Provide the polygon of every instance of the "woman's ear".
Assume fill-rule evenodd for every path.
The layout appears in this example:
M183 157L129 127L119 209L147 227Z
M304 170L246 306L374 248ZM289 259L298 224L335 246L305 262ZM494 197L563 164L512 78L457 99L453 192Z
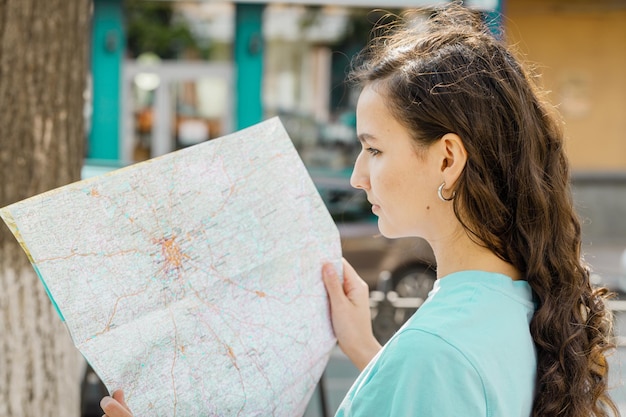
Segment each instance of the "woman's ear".
M447 189L453 188L465 167L467 160L467 153L462 140L456 133L447 133L441 138L440 143L442 154L442 165L441 167L443 179L445 181Z

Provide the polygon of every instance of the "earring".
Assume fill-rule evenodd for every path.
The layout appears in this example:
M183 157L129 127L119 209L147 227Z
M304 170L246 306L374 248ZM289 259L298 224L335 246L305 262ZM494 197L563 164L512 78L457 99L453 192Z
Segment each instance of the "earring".
M456 191L454 190L449 198L445 198L443 195L443 189L445 185L445 182L444 182L438 187L437 194L438 192L438 197L443 201L447 202L451 201L455 198L456 194Z

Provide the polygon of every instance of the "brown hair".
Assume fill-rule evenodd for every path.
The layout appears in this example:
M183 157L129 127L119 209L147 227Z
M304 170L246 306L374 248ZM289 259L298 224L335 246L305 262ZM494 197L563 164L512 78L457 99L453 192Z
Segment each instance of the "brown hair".
M588 267L581 260L581 227L574 210L570 189L568 162L564 153L562 132L551 106L542 100L533 79L504 44L493 36L478 15L455 3L434 11L427 20L404 19L409 24L397 24L374 39L361 55L351 74L351 79L361 84L376 83L386 98L393 114L413 135L419 146L427 146L450 132L458 134L466 147L468 158L465 168L455 187L456 197L453 203L456 216L473 239L519 269L534 291L537 307L530 328L537 349L538 361L536 394L533 406L533 416L564 416L573 417L606 416L610 412L620 415L607 393L608 369L605 353L614 347L611 341L612 317L605 307L606 289L592 289Z

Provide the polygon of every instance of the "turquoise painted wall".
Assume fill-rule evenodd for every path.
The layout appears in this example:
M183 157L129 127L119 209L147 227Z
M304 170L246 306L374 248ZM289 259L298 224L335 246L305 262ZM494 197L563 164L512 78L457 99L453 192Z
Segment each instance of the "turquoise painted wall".
M94 0L94 7L92 37L92 55L91 59L93 82L93 111L87 153L87 157L91 159L116 160L120 159L120 98L122 62L125 46L122 5L122 0Z
M263 117L262 99L263 57L264 50L262 28L262 17L265 4L246 4L236 3L236 29L234 51L236 74L235 126L237 130L250 126L261 121Z

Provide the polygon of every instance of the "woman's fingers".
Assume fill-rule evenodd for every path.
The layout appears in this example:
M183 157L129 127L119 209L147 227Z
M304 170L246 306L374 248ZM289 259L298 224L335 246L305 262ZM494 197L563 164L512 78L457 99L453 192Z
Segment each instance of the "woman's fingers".
M122 389L114 391L113 395L113 399L117 400L124 408L130 412L130 408L127 405L125 401L125 397L123 391Z
M324 265L322 273L327 292L330 299L331 305L338 306L343 303L347 300L346 294L344 292L344 287L340 281L339 277L332 264L329 263Z
M337 273L331 264L324 264L322 272L323 278L329 297L331 318L334 331L341 349L359 369L363 369L381 347L373 336L371 325L371 316L369 306L369 293L367 284L361 279L349 263L344 259L343 270L344 268L343 285Z
M344 273L343 290L348 299L354 304L363 304L365 301L369 306L369 289L367 284L357 273L352 266L343 258L343 267Z
M125 402L124 397L122 390L118 390L114 392L112 397L106 396L101 400L100 405L104 412L106 417L133 417L128 406L127 406Z
M344 274L342 283L333 265L329 263L323 266L323 278L328 294L331 299L331 304L337 308L349 300L353 304L363 304L364 300L369 304L368 288L367 284L363 281L350 264L343 258L343 268Z

